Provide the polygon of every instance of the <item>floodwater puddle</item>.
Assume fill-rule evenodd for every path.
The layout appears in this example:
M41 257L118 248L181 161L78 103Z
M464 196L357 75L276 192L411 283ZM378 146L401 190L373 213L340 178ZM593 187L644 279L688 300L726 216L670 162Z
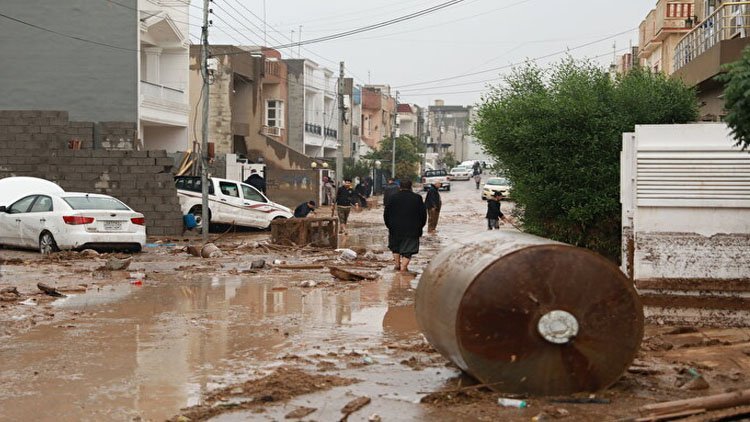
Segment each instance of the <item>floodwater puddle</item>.
M130 420L137 417L147 420L165 419L178 413L181 408L199 403L203 393L216 387L252 378L264 370L282 364L284 356L381 347L385 343L416 338L419 334L413 307L413 290L409 280L399 275L387 275L382 281L365 283L357 287L304 289L294 286L293 280L305 274L285 277L258 274L249 277L200 275L196 281L149 283L142 287L123 284L71 296L54 302L53 307L75 311L76 316L56 325L39 326L0 345L0 420ZM380 383L404 384L404 379L419 378L405 383L413 393L418 388L436 388L449 374L450 370L424 377L412 377L408 367L385 371L373 367L367 383L375 391Z

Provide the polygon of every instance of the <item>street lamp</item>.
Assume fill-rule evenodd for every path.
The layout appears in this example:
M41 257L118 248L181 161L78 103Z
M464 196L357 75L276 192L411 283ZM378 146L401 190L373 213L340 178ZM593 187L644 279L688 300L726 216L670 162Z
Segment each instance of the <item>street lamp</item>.
M383 163L379 160L375 160L372 164L373 164L372 177L373 184L372 188L373 190L373 194L377 193L381 189L378 189L379 183L380 182L376 179L379 173L375 170L380 170Z
M316 169L318 165L317 162L313 162L311 163L311 167L314 171Z

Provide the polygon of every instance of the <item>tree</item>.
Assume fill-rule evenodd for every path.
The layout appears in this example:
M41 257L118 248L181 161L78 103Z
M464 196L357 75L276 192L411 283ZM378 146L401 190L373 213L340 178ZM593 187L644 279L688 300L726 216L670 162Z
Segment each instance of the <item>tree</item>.
M738 61L729 64L725 66L726 73L720 75L716 77L717 80L726 84L724 90L725 108L729 111L724 120L732 130L732 134L737 141L736 146L741 146L743 150L750 148L750 48L746 48Z
M356 161L352 158L344 158L343 173L344 178L352 179L352 180L356 177L365 177L371 174L371 169L369 164L362 161Z
M641 69L635 69L613 80L609 74L588 61L578 61L568 58L546 70L531 63L513 70L503 85L493 88L480 105L474 132L487 151L493 155L513 184L513 196L526 231L568 243L589 248L615 260L619 259L620 243L619 160L622 133L634 130L635 124L682 123L697 119L697 100L694 91L679 81Z
M444 165L449 169L455 167L458 163L453 152L451 151L447 151L449 152L446 152L442 160L441 160Z
M400 179L408 179L413 180L418 178L417 170L421 159L419 154L423 152L424 147L415 137L408 135L400 135L396 141L396 177ZM381 142L379 148L365 156L364 158L372 160L380 160L383 168L390 174L392 159L392 138L384 138Z

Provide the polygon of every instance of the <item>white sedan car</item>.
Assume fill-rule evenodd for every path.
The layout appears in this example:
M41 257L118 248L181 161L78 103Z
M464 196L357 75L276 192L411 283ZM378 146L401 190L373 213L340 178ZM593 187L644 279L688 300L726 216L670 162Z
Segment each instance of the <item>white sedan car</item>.
M471 168L459 166L452 169L449 172L451 180L468 180L472 177L473 171Z
M501 177L493 177L489 178L483 188L481 196L483 200L490 199L495 193L499 193L505 198L509 198L511 191L511 185L507 178Z
M0 245L27 248L38 248L43 255L61 250L90 248L97 249L123 249L139 251L145 246L146 240L145 219L143 215L134 211L122 202L110 196L98 194L54 192L32 192L6 206L0 206Z

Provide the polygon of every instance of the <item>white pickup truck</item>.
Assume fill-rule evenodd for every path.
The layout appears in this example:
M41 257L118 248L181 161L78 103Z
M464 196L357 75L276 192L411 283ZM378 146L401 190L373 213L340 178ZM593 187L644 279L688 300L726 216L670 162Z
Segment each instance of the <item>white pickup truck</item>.
M421 179L423 186L423 190L427 191L430 185L440 181L442 190L450 191L450 178L448 172L445 170L439 169L441 170L426 170L423 174Z
M216 178L209 178L209 223L230 224L265 229L269 227L273 220L281 218L290 218L294 215L289 208L273 202L260 192L250 185L232 180ZM201 178L194 176L176 176L175 183L183 215L192 214L199 228L202 224L201 216L202 212Z

